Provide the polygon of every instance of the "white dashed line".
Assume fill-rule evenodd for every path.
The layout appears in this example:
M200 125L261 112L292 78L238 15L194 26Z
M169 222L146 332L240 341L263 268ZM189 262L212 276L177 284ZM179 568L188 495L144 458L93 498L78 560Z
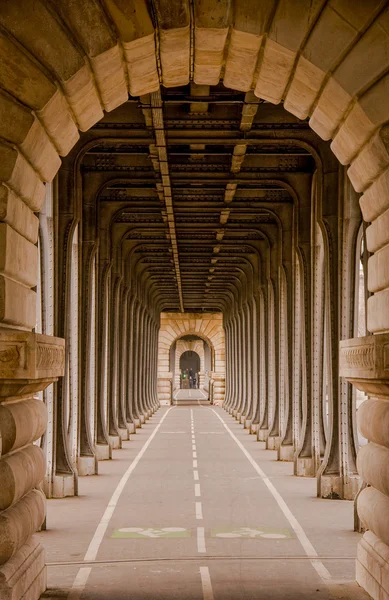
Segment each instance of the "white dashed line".
M196 481L200 480L199 479L199 474L197 470L194 470L193 474L195 482Z
M198 552L200 553L204 553L206 552L205 539L205 531L204 527L198 527L197 530L197 544Z
M212 587L210 575L208 567L200 567L200 572L203 594L203 599L206 600L214 600L213 590Z
M196 459L197 459L197 452L194 451L192 454L193 458Z
M195 484L195 496L200 498L201 494L200 484Z
M197 468L198 465L197 460L193 460L193 468Z
M196 519L201 520L203 519L202 507L202 503L201 502L197 502L195 503L196 511Z

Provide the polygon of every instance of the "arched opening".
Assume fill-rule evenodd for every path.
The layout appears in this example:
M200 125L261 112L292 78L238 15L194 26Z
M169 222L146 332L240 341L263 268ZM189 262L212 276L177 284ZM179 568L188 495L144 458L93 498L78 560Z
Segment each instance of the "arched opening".
M195 352L191 350L187 350L181 355L180 360L180 385L181 389L191 389L199 387L200 361L200 356Z
M0 510L5 513L0 554L6 589L17 587L19 596L37 598L46 586L42 552L31 537L45 520L45 500L39 484L46 473L45 495L59 497L77 494L78 476L97 473L97 460L109 460L133 434L139 435L160 404L172 402L176 372L169 368L169 352L180 337L202 331L211 372L209 380L210 400L223 408L300 477L316 477L320 499L353 499L358 489L356 409L362 438L370 441L359 451L358 470L368 486L358 495L358 511L367 533L358 546L357 579L374 598L389 594L386 578L377 576L376 564L386 573L389 539L386 525L389 509L386 477L388 373L386 358L389 326L387 260L388 247L387 55L387 3L363 2L350 8L349 2L268 2L255 11L251 3L178 2L176 11L159 0L124 5L117 0L60 4L5 0L0 10L0 101L1 207L0 318L2 470L10 475ZM365 223L361 247L362 261L354 255L362 215ZM53 180L52 209L47 201Z

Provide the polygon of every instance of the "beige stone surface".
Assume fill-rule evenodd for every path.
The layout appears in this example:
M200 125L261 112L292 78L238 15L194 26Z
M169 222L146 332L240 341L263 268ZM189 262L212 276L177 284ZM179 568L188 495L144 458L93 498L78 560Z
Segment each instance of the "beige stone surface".
M247 33L236 29L232 29L231 35L228 47L228 51L225 69L224 79L224 85L231 88L243 91L247 91L251 89L258 55L262 41L262 37L251 33Z
M159 81L156 60L154 34L150 34L139 39L123 43L129 78L129 90L132 96L140 96L155 91L159 90Z
M41 527L45 517L46 498L40 490L36 489L30 492L26 495L15 505L0 513L0 529L1 533L0 540L0 565L6 563L27 541L31 536L35 532Z
M0 403L0 430L2 442L2 455L6 454L11 451L24 446L40 438L43 434L46 428L47 422L47 408L43 401L33 398L29 398L18 402Z
M190 26L175 28L167 30L160 30L160 52L164 84L168 87L173 87L182 85L186 85L189 81L190 40Z
M284 94L293 66L296 54L292 51L278 43L268 38L265 46L264 53L255 90L257 96L275 104L280 102Z
M348 107L352 100L352 98L333 77L330 77L318 99L309 122L310 126L322 139L329 140L333 136L343 117Z
M128 96L128 92L121 49L118 44L104 52L90 59L94 73L104 109L110 111L119 106L127 100Z
M78 128L82 131L86 131L103 117L103 112L94 82L89 67L85 64L82 68L63 84L65 95L74 114L77 122Z
M367 227L366 232L366 241L367 247L370 252L375 252L384 247L389 241L389 208L384 213L380 215Z
M0 491L0 511L8 509L11 505L15 505L22 497L32 489L40 484L44 477L46 464L45 457L41 448L36 445L30 445L8 456L2 456L0 463L0 479L2 483Z
M43 203L45 195L45 189L44 185L33 168L22 155L16 149L2 143L0 143L0 180L4 183L31 208L34 212L39 211Z
M17 232L29 241L34 244L37 242L38 236L39 220L34 214L28 206L7 188L3 184L0 187L0 220L8 224Z
M385 290L376 293L368 298L367 309L368 307L368 330L374 333L384 332L389 330L389 290Z
M36 293L24 285L19 283L0 274L0 322L8 326L13 326L20 327L24 329L32 329L36 323Z
M36 285L37 277L38 248L18 233L6 223L0 223L0 273L9 278L18 281L27 286L32 287Z
M284 102L285 109L301 119L305 119L310 114L312 106L318 94L325 76L325 72L313 64L301 55L294 73L292 82L290 86Z
M47 582L45 562L45 553L43 547L32 537L5 565L0 566L0 597L4 600L38 600L42 594L46 589Z
M228 32L228 28L195 27L195 45L194 68L194 82L198 84L207 85L215 85L219 82L224 58L225 45Z
M357 500L358 514L365 526L375 534L384 544L389 545L389 523L387 517L389 509L389 498L385 495L373 487L366 487L359 495Z
M52 141L58 152L62 156L66 156L79 138L79 134L76 122L74 120L70 111L70 108L62 92L57 88L55 92L48 102L41 110L35 111L46 130L48 135Z

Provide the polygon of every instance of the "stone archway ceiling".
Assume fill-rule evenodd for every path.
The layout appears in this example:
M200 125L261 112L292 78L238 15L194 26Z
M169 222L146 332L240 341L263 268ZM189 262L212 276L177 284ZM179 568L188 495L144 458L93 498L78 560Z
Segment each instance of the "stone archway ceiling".
M379 176L386 182L389 159L385 124L388 120L387 88L389 59L388 8L386 0L351 3L347 0L262 0L84 0L78 3L71 0L2 0L0 7L0 112L7 117L0 120L2 193L10 207L17 203L15 195L29 208L29 221L39 211L45 196L44 182L52 180L60 166L60 156L67 155L79 137L79 131L87 131L104 117L104 111L112 111L128 100L128 94L135 99L150 95L150 108L159 109L154 97L161 88L163 104L167 101L164 94L191 83L196 84L188 98L192 121L201 126L202 114L211 113L216 101L208 95L221 80L242 105L240 114L220 116L216 124L209 123L206 141L197 135L186 141L190 150L199 160L210 139L231 149L230 166L214 166L214 179L221 185L224 204L218 219L221 230L230 220L230 210L243 184L247 187L251 144L245 143L255 129L260 102L283 103L286 110L302 119L309 118L310 127L325 140L333 139L331 148L342 164L351 164L348 175L356 191L365 193L360 202L365 220L372 221L381 216L385 202L372 202L378 194L386 199L385 184L366 191ZM162 147L157 140L158 116L155 112L150 118L155 130L149 141L154 169L168 164L165 185L162 178L149 179L162 186L157 190L163 197L178 303L170 301L171 310L206 301L210 307L213 285L190 290L182 278L180 242L175 235L178 223L184 223L187 215L181 208L169 200L170 178L174 176L177 189L186 188L193 174L182 169L180 181L173 171L172 161L164 161ZM21 275L18 289L24 300L17 312L20 323L25 323L25 307L32 304L32 296ZM387 296L386 288L375 286L371 305L384 307ZM222 132L230 129L239 134L232 148L224 142ZM197 256L192 268L205 268L205 256ZM164 114L164 131L172 119L171 114ZM220 308L218 292L213 308ZM383 329L380 323L371 327L375 330ZM204 215L200 213L196 220L196 227ZM254 165L251 177L257 179ZM378 269L383 277L384 265ZM182 122L172 127L175 132Z
M290 193L283 185L286 173L304 177L310 176L315 167L314 158L292 137L308 130L308 124L269 103L255 101L248 105L247 94L228 89L222 84L215 86L196 86L192 84L175 88L161 88L161 93L130 101L106 117L89 132L100 140L85 155L82 165L83 172L105 174L111 181L100 194L100 202L118 204L115 223L127 226L125 238L148 271L148 278L164 297L162 309L166 311L192 312L221 310L225 304L225 291L238 283L247 262L252 262L258 253L258 245L266 238L268 228L277 228L276 215L284 204L293 202ZM153 117L156 105L159 114Z

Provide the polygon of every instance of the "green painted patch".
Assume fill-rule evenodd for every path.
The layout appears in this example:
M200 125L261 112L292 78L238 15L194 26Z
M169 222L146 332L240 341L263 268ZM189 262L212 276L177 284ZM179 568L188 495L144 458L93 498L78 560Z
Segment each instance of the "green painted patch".
M115 539L122 538L149 539L174 538L189 538L191 534L190 530L184 528L176 527L155 528L125 527L126 528L115 529L111 537Z
M260 526L262 527L245 527L223 528L211 529L211 538L230 539L238 538L243 539L264 539L275 540L290 539L294 537L291 531L287 529L278 529Z

